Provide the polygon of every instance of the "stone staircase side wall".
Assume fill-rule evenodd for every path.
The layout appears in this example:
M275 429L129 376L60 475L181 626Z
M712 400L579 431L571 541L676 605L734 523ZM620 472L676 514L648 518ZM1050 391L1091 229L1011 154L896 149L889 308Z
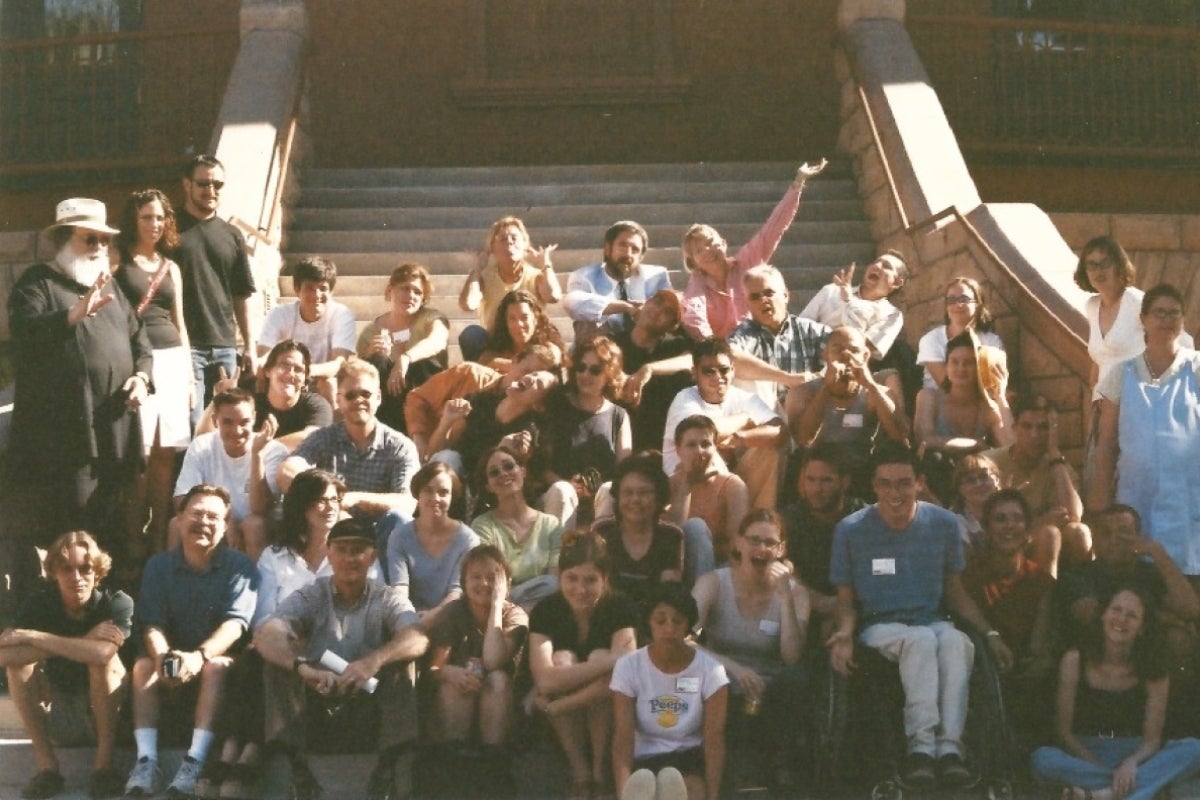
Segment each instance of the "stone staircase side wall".
M26 269L41 258L49 257L49 243L39 242L39 231L10 231L0 233L0 342L8 342L11 337L8 313L8 299L15 283Z
M1063 446L1079 461L1082 451L1086 380L1091 365L1086 351L1086 321L1081 311L1085 295L1072 282L1076 257L1047 215L1033 204L982 204L940 104L903 25L904 3L843 0L840 19L844 47L836 54L841 93L840 149L852 158L872 234L879 250L894 248L906 254L912 275L899 300L906 317L905 338L915 347L921 335L942 321L944 288L952 277L965 274L979 280L1008 350L1014 388L1028 388L1049 396L1062 413ZM860 86L866 95L870 118L859 95Z

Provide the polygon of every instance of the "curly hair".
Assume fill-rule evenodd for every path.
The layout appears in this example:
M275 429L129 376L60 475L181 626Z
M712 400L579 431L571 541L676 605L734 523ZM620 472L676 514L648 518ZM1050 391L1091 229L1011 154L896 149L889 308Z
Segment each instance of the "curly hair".
M88 560L98 585L111 572L112 558L100 548L94 537L86 531L77 530L64 533L56 538L48 548L43 563L46 580L54 581L54 572L68 563L71 549L75 547L85 548Z
M1118 595L1127 592L1137 596L1143 607L1142 628L1134 642L1131 655L1133 672L1141 680L1154 680L1164 677L1168 671L1164 636L1158 615L1159 605L1145 589L1137 585L1124 584L1117 587L1105 598L1101 606L1102 610L1092 625L1088 627L1080 641L1081 666L1091 663L1099 663L1104 655L1103 615Z
M621 483L630 475L639 475L651 483L655 492L655 506L654 519L657 521L670 501L670 487L669 480L663 470L661 456L655 451L643 451L631 455L618 463L612 477L611 490L615 501L614 514L618 522L621 522L620 504L619 500Z
M308 510L324 496L329 487L334 487L340 500L346 491L346 485L340 477L331 472L320 469L309 469L297 474L282 501L282 518L276 533L274 544L280 548L287 548L298 554L304 553L310 543L307 516Z
M115 236L115 242L123 262L132 260L133 252L138 240L138 216L141 209L150 203L157 200L162 206L164 217L163 232L154 249L163 256L168 256L179 246L179 236L176 215L172 205L165 193L155 187L135 191L127 198L120 217L119 227L121 232Z
M526 290L515 290L507 293L502 299L498 307L489 339L488 350L503 355L515 355L518 348L508 328L507 313L509 308L520 303L528 305L534 314L536 321L534 330L526 344L550 344L556 346L560 352L567 352L561 335L546 313L537 299Z
M605 379L604 396L609 400L615 402L619 396L624 383L623 356L621 349L611 338L603 335L595 334L575 343L573 351L567 361L567 366L571 368L568 373L567 391L577 392L575 365L582 365L583 357L588 353L594 354L601 363Z

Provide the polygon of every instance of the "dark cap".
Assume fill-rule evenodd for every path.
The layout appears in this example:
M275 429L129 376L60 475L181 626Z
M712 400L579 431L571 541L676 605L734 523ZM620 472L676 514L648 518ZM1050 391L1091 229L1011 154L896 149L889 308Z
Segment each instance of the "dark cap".
M327 539L328 544L340 540L362 540L372 545L375 545L375 531L373 523L365 519L347 518L336 523L329 532Z

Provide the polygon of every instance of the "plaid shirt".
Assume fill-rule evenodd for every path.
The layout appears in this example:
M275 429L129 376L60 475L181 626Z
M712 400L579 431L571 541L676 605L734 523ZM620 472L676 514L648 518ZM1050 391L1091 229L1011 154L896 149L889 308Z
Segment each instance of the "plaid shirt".
M730 336L729 341L732 346L778 368L794 374L804 372L819 373L824 370L823 348L831 330L828 326L790 313L778 334L772 334L768 329L752 319L739 323ZM778 386L778 401L783 402L787 393L787 387Z
M349 490L382 493L408 493L411 478L420 467L416 446L408 437L377 421L372 442L366 450L360 453L348 433L343 423L338 422L315 431L297 448L295 454L314 466L342 476Z

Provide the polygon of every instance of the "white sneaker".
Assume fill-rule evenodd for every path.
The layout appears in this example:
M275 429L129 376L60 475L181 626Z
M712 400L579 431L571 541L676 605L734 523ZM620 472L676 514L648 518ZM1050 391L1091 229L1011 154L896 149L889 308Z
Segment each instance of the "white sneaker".
M657 775L655 800L687 800L687 787L682 775L675 767L664 767Z
M139 759L130 774L125 786L124 795L134 797L154 795L161 780L161 773L158 766L157 760L147 756Z
M186 755L167 790L167 797L189 797L193 794L204 764Z
M639 769L631 774L620 794L620 800L654 800L657 788L654 773L647 769Z

